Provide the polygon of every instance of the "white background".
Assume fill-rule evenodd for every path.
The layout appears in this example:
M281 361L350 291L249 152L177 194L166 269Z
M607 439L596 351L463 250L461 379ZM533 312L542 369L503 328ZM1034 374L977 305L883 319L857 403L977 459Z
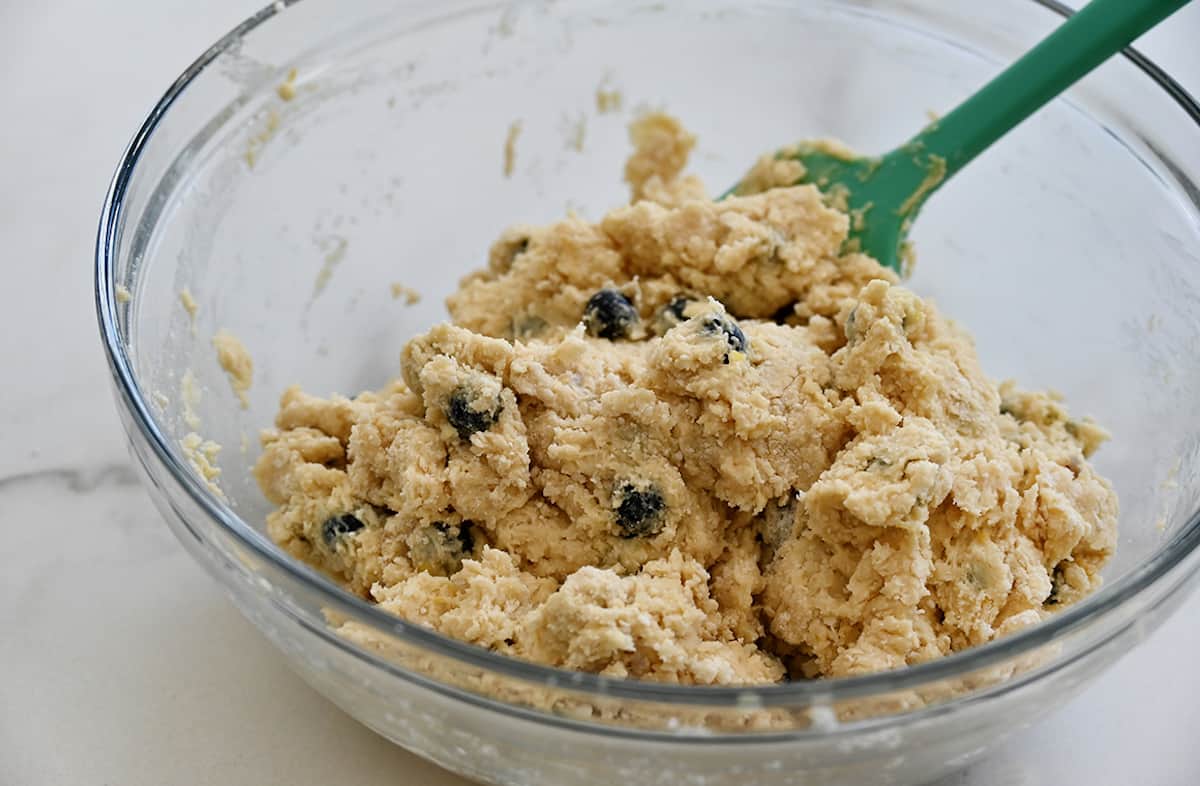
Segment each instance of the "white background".
M102 196L122 148L166 85L204 48L257 7L255 0L133 0L111 3L77 0L0 0L0 472L0 786L264 785L463 784L360 727L301 683L172 539L131 472L109 393L91 302L92 243ZM1200 596L1196 596L1148 641L1058 714L1004 746L991 760L944 784L1200 784ZM1195 93L1200 92L1200 3L1194 3L1139 44Z

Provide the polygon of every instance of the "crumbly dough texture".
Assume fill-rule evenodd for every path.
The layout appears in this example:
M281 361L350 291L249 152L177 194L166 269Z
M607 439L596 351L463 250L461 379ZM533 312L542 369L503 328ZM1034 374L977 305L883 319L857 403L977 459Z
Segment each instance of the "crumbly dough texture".
M218 482L221 472L217 462L217 457L221 449L220 445L210 440L206 440L194 431L186 434L179 442L184 456L209 489L221 499L225 499L225 495Z
M994 384L980 372L970 338L868 256L843 251L849 221L810 186L782 186L717 202L703 198L699 181L680 176L694 141L672 118L651 114L633 124L634 153L625 172L636 200L592 224L575 217L545 227L511 227L492 247L487 268L465 278L448 303L452 320L411 341L403 350L400 375L381 391L320 399L293 387L284 393L274 429L265 430L256 479L275 505L267 526L275 541L389 612L465 641L534 662L616 676L691 684L748 684L872 672L927 660L1010 633L1093 591L1116 541L1116 495L1086 460L1106 435L1089 421L1071 419L1057 397Z

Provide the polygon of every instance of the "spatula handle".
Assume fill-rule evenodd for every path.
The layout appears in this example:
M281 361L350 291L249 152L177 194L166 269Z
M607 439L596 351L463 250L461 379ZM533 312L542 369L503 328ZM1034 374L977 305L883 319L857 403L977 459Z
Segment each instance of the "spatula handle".
M947 178L1019 123L1104 61L1124 48L1143 33L1185 5L1190 0L1092 0L1035 47L952 111L913 139L921 144L920 150L945 158Z

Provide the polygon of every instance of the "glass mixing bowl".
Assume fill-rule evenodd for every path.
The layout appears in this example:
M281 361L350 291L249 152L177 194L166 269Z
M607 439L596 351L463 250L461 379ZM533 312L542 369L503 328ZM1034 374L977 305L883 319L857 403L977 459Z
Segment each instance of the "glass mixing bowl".
M251 478L258 428L270 424L281 389L294 382L319 395L377 387L396 373L403 341L445 316L441 303L461 275L482 264L490 240L509 222L549 222L571 208L593 219L626 197L620 174L629 117L644 107L666 107L700 135L693 169L720 191L762 152L805 136L833 135L864 151L886 150L926 122L926 111L950 108L1062 20L1060 7L1030 0L971 3L905 0L490 3L304 0L268 6L211 48L170 87L125 152L104 206L97 247L97 306L119 406L136 461L168 525L301 675L340 707L391 740L468 777L502 784L763 784L925 780L962 765L1065 700L1163 621L1194 582L1200 562L1200 411L1192 403L1200 382L1200 109L1174 82L1133 52L1111 61L985 154L932 200L915 227L919 261L911 286L970 327L988 373L1063 391L1075 412L1096 416L1114 435L1096 461L1122 496L1120 545L1101 591L1038 626L978 648L893 673L754 688L699 688L607 679L509 660L390 617L281 553L262 531L268 505ZM247 410L238 407L209 339L220 328L242 337L257 364ZM220 496L194 471L179 443L191 431L220 444ZM393 282L421 292L418 305L392 297ZM185 288L199 306L192 318L179 303ZM503 164L513 134L511 173Z

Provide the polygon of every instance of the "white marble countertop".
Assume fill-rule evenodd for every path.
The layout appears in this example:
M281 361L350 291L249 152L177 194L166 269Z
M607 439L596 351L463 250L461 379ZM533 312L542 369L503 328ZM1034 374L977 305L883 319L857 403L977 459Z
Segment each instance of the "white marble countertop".
M173 539L132 475L108 387L91 301L92 244L102 195L120 151L159 93L196 54L257 6L255 0L130 0L115 4L75 0L47 0L37 3L0 2L0 240L8 293L0 317L0 515L0 786L130 786L186 783L204 786L423 784L442 786L465 783L374 736L310 690L274 656L274 652ZM1200 784L1200 750L1193 736L1200 725L1200 596L1196 596L1144 644L1058 714L1005 745L991 760L947 781L953 784ZM1199 2L1142 41L1143 49L1200 93Z

